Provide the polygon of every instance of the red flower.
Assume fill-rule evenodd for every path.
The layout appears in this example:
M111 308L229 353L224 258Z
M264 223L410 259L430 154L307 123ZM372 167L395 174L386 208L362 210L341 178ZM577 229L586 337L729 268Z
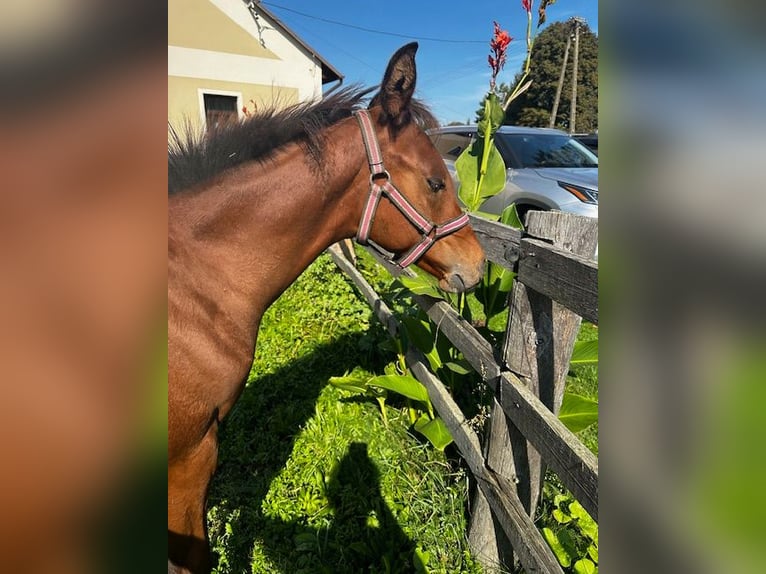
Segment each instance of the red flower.
M498 22L494 22L494 33L489 45L493 53L488 56L488 62L492 71L492 75L490 81L490 89L494 90L496 78L506 61L506 51L512 39L508 32L500 29Z
M494 21L494 35L490 43L490 47L497 53L503 52L506 50L512 39L506 30L501 30L498 23Z
M524 10L528 13L531 13L532 7L532 0L522 0L522 6Z

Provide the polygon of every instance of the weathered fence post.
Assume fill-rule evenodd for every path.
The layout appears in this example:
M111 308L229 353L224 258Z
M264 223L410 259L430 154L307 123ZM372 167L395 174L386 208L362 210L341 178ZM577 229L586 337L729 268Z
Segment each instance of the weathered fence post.
M571 353L581 322L581 317L526 285L525 271L533 254L521 240L519 272L509 299L510 310L503 353L505 368L514 373L554 414L560 410ZM498 474L509 479L516 484L517 493L528 514L533 517L539 498L545 470L539 455L505 414L500 405L502 397L495 397L484 449L487 466ZM551 242L555 246L583 256L592 256L598 243L597 220L558 212L529 212L527 219L527 236ZM495 520L481 491L477 489L473 500L469 539L472 550L488 571L511 571L514 560L510 544Z

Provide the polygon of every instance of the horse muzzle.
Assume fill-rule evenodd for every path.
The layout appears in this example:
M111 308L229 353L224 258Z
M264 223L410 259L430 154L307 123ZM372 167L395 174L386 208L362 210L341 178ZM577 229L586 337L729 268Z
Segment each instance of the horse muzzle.
M484 274L484 261L482 260L480 264L472 267L461 265L454 265L444 276L439 282L439 286L447 292L458 293L468 292L477 286L482 279Z

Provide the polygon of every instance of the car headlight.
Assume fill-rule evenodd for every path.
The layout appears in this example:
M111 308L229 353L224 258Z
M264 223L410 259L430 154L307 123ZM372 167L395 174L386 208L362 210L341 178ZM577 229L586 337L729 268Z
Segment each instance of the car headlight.
M580 186L560 181L557 182L559 186L573 195L582 202L589 204L598 205L598 191Z

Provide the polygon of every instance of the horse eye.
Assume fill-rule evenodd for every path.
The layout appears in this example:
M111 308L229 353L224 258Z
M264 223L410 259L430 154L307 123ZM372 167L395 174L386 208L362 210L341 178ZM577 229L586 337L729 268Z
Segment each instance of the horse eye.
M445 184L443 180L438 178L427 178L427 181L432 192L436 193L437 192L445 188Z

